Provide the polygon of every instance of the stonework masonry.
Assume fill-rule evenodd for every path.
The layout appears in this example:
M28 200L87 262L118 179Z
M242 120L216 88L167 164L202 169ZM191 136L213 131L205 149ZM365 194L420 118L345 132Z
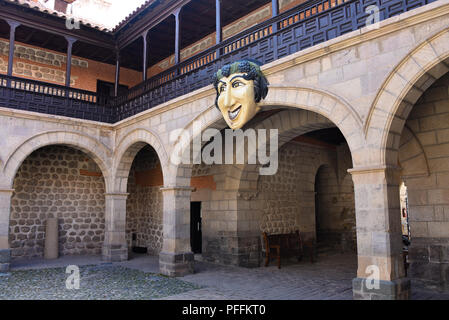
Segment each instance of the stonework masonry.
M15 43L14 50L13 76L29 78L30 79L64 85L65 83L67 58L65 54L29 45L19 43ZM115 66L91 60L83 59L76 57L72 57L71 87L87 90L95 92L97 89L97 79L114 83ZM141 78L140 73L126 68L121 68L121 73L120 80L121 84L131 87L138 83ZM8 40L0 38L0 73L6 74L8 66L9 44Z
M51 218L58 218L59 226L59 255L79 255L100 254L104 238L104 210L105 202L104 197L105 187L103 178L97 165L87 156L81 152L70 148L59 146L53 146L40 149L29 156L21 166L14 181L14 192L11 203L10 238L12 259L27 258L43 258L46 219Z
M128 182L127 216L126 218L127 240L129 249L133 246L147 248L149 254L154 255L158 255L162 248L163 235L162 208L163 202L161 188L163 183L156 185L145 185L137 181L136 177L140 174L156 168L160 168L160 162L157 155L151 147L147 146L142 149L137 155L132 165ZM133 233L135 236L135 241L133 241Z
M334 249L341 252L351 251L356 252L356 232L355 209L353 183L349 174L344 175L340 181L338 180L334 170L329 165L324 165L319 168L316 176L315 195L315 203L316 225L317 235L316 235L318 246L323 245Z
M406 123L407 131L402 134L399 152L399 158L402 169L402 177L407 187L409 210L409 219L412 245L410 247L411 275L424 280L442 289L449 289L449 89L449 73L436 82L426 91L413 108Z
M257 206L254 202L258 202L258 206L263 213L260 222L260 230L271 234L293 232L300 229L304 240L325 240L327 245L338 248L347 248L345 232L349 231L353 233L355 228L355 218L354 199L351 180L345 179L337 180L337 148L329 150L325 148L293 142L283 146L280 150L280 165L277 174L273 176L260 176L258 184L259 193L255 199L251 201L250 206ZM317 218L320 223L321 237L317 238ZM345 171L346 167L340 172L340 176L346 177Z
M313 212L315 175L322 165L329 166L321 175L329 177L331 168L335 173L342 195L336 195L334 177L326 189L319 180L317 191L324 190L325 207L337 197L337 204L329 216L340 218L339 223L333 222L340 230L353 225L351 184L345 170L350 168L354 192L358 266L353 285L354 297L358 299L403 299L410 296L410 279L405 276L400 213L399 186L403 179L409 192L411 238L409 275L435 283L441 288L447 287L447 257L449 221L446 208L449 204L448 181L448 128L449 16L449 0L440 0L381 22L377 29L363 28L274 61L262 67L270 83L269 93L261 103L266 118L249 126L279 129L281 145L305 133L325 128L337 127L344 136L350 151L350 160L339 147L328 160L309 167L314 169L299 180L310 188L298 218L312 234L312 218L301 214ZM0 141L0 271L8 270L11 254L15 257L40 256L38 243L44 218L54 211L41 209L55 207L61 222L60 250L69 254L95 252L102 246L103 258L116 261L127 259L126 222L126 199L130 196L130 203L162 198L162 249L159 258L161 272L172 277L192 272L193 257L190 245L190 201L202 201L203 217L203 257L216 261L220 258L223 263L254 267L260 259L260 224L265 202L275 206L269 229L284 228L297 208L293 204L276 202L261 186L284 192L293 186L293 178L307 170L304 162L294 173L289 162L280 168L278 177L260 178L255 167L239 165L212 165L205 170L189 165L173 165L169 157L180 142L170 140L170 132L176 129L192 130L194 119L207 128L225 129L226 125L214 105L216 93L211 85L162 104L115 124L106 124L15 110L0 105L0 133L7 138ZM146 190L138 196L128 195L128 185L132 163L137 153L135 146L151 145L159 159L163 178L162 197L156 196L157 192ZM62 153L54 151L59 158L47 159L51 165L43 164L47 160L34 151L53 145L66 146L81 151L97 165L95 169L82 160L65 174L56 172L65 160ZM379 266L382 290L373 293L362 285L370 274L366 268L372 265ZM207 179L209 188L192 188L192 174ZM42 169L42 187L23 175L37 172ZM85 211L70 210L87 195ZM81 174L80 170L101 172L104 177ZM104 242L100 238L104 217ZM63 199L50 199L49 195L67 197ZM292 156L288 152L280 155L286 159ZM315 151L310 151L308 158L314 157ZM70 173L75 168L79 174Z
M243 215L239 219L240 223L248 224L247 232L225 231L223 224L230 217L230 213L223 212L225 208L232 209L232 202L224 200L238 197L237 191L204 189L192 192L192 201L202 201L203 249L203 260L223 264L234 264L251 267L260 266L264 255L263 241L261 241L262 231L271 234L287 233L300 230L304 240L316 239L315 185L318 169L324 166L329 167L333 179L323 175L321 182L324 187L320 190L323 197L321 205L324 224L328 227L324 232L325 237L330 238L329 245L341 249L355 250L355 215L352 182L346 170L351 167L343 162L337 167L337 147L331 149L304 143L289 142L280 149L279 168L277 174L270 176L259 176L256 189L251 195L243 196L245 212L251 216L245 220ZM201 175L212 175L219 185L222 178L226 173L226 166L217 166L195 165L192 170L192 179ZM342 156L350 159L349 151L345 145L338 147ZM337 181L337 169L341 178Z

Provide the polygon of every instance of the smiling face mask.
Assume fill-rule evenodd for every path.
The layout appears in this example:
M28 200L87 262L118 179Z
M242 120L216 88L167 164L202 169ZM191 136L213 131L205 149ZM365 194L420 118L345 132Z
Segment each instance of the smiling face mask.
M243 60L225 66L215 74L215 78L214 85L217 92L216 102L216 106L221 112L229 127L234 130L242 128L245 124L255 116L260 109L257 102L266 97L268 90L268 83L257 64L251 61Z
M242 128L249 120L253 118L260 109L255 102L254 80L246 80L245 77L248 74L237 73L226 77L224 77L219 81L218 88L219 95L217 101L218 106L223 115L224 118L230 128L234 130Z

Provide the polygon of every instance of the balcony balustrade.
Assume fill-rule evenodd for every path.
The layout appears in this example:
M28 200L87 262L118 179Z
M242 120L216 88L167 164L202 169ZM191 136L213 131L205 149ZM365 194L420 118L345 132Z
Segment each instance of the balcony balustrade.
M369 14L365 11L368 6L374 5L379 8L380 21L435 1L429 0L312 0L255 26L212 47L195 56L190 58L128 90L127 94L114 98L108 98L92 92L25 79L0 75L0 106L5 106L10 108L110 123L122 120L175 98L209 85L212 81L212 76L221 66L234 61L249 58L257 60L265 64L315 45L364 27Z

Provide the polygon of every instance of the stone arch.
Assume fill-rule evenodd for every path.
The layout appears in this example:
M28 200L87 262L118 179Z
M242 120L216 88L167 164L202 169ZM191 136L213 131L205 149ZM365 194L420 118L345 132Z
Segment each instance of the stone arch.
M269 111L268 116L264 120L262 114L259 122L250 127L257 129L269 129L278 128L280 137L279 147L301 134L323 128L336 127L343 128L347 141L351 141L351 149L359 149L363 143L363 138L360 134L362 130L362 123L349 106L338 98L330 94L313 89L284 87L270 87L270 93L263 102L263 110ZM249 201L257 196L257 181L259 174L257 165L241 165L235 164L223 166L217 184L217 191L219 186L219 192L225 192L229 207L226 212L230 219L229 225L223 226L224 231L239 237L243 237L256 247L259 243L260 232L258 228L253 228L257 209L248 207ZM200 114L183 129L192 134L194 121L200 122L202 131L207 128L224 129L226 125L221 114L213 105ZM190 187L191 165L182 164L177 167L175 179L176 187ZM258 264L252 258L249 260L243 257L235 257L237 265L248 266L254 266ZM220 253L213 258L220 260L223 253ZM179 148L179 144L175 144L172 148ZM217 207L211 203L211 207Z
M270 86L269 92L266 98L261 103L262 109L271 109L284 108L298 110L310 111L316 115L326 118L340 129L349 145L351 152L358 150L363 146L364 142L362 121L355 110L347 103L343 99L324 91L312 88L283 86ZM197 120L201 125L202 130L209 128L215 128L220 130L226 127L226 123L222 118L221 114L214 105L208 108L189 123L184 129L188 132L193 132L193 123ZM184 178L185 170L189 170L190 165L179 165L176 172L176 185L185 185L190 180ZM273 126L267 125L267 128L290 126L290 120L286 119L283 123L277 123ZM284 130L285 137L296 134L293 127L289 127L292 131L289 133ZM354 165L356 163L354 158Z
M60 131L50 131L41 133L29 138L20 144L7 158L3 170L8 186L12 188L14 178L19 168L25 159L34 151L45 146L54 145L65 145L82 151L91 157L97 164L101 170L105 181L107 193L111 185L110 164L110 159L112 155L112 151L105 145L94 138L78 132Z
M385 81L374 101L364 127L368 145L373 146L372 151L375 155L371 159L375 160L378 164L396 166L398 158L397 154L400 142L400 137L406 120L414 105L424 91L428 88L438 79L449 71L449 28L434 35L419 45L402 60L397 67L393 70Z
M398 161L401 168L402 169L401 174L402 178L421 176L429 176L430 172L428 160L424 149L421 143L414 133L405 125L401 139L399 147L399 156Z
M159 137L150 130L143 128L136 128L125 135L118 144L114 154L114 165L112 170L114 178L114 191L119 192L126 193L129 173L134 159L138 152L146 145L150 145L155 151L161 164L164 181L166 181L167 171L168 171L169 159L165 149Z
M296 137L311 131L327 128L335 126L331 121L320 115L310 111L302 110L284 110L266 119L254 127L256 129L270 128L275 123L274 127L279 129L279 150L287 143ZM242 194L244 189L245 190L257 189L258 171L260 165L235 165L231 167L234 169L234 173L228 175L234 180L238 182L238 189ZM246 180L241 180L243 176Z
M237 203L236 212L236 217L243 216L241 221L239 217L237 224L242 223L242 229L249 225L253 225L251 230L245 231L247 235L253 234L256 238L261 230L255 230L254 223L260 223L261 229L267 220L272 221L267 216L267 212L256 206L252 206L251 200L256 199L263 195L259 185L261 176L259 174L259 165L235 165L229 167L226 176L226 185L236 192L236 199ZM279 150L294 138L311 131L333 127L336 125L323 116L311 111L289 109L281 111L259 123L255 128L268 128L273 127L273 123L280 123L283 125L275 125L276 128L280 128L279 133L280 137ZM310 161L311 170L310 171L310 184L302 187L302 195L307 199L311 199L314 203L315 191L315 183L316 175L320 167L325 166L329 167L332 171L334 178L335 186L340 190L343 179L339 179L339 167L336 166L337 158L330 155L323 155ZM314 207L306 206L300 208L300 214L290 219L289 225L298 225L301 214L308 216L316 214ZM315 235L315 226L308 225L304 228L307 239L314 239ZM346 173L346 176L352 184L351 176ZM267 209L269 206L265 204L264 208ZM251 217L250 221L245 217Z

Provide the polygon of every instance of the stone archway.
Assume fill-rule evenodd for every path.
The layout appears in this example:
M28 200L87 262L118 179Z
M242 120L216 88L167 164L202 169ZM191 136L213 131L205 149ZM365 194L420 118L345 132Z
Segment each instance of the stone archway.
M154 151L159 162L162 173L162 180L165 181L165 177L167 173L168 159L163 145L159 137L150 130L142 128L138 128L126 133L117 145L114 155L112 170L112 175L114 178L113 192L106 195L107 202L106 211L106 232L105 243L103 249L103 256L105 260L114 261L120 261L128 259L128 242L126 233L127 219L127 207L129 175L136 155L146 146L150 146Z
M64 145L73 147L84 152L92 158L99 166L105 179L107 188L110 186L110 160L113 152L105 145L93 138L82 133L76 132L52 131L39 134L27 139L12 151L8 156L3 169L3 172L7 180L6 181L10 188L12 185L12 181L18 169L26 157L39 148L50 145Z
M100 255L104 239L105 223L105 180L100 168L92 158L80 150L62 145L52 145L42 147L34 151L23 161L16 174L13 185L14 192L11 199L9 236L11 253L11 258L15 260L23 259L44 258L45 242L48 236L46 232L46 226L49 219L57 219L57 241L53 244L58 250L59 256L88 255Z
M410 280L405 278L404 264L402 250L402 238L399 195L400 171L398 164L398 154L404 126L414 105L426 90L436 81L449 71L448 63L449 51L448 43L449 35L449 29L439 32L418 46L398 65L385 81L375 99L364 127L364 132L366 136L366 145L358 163L351 172L353 177L355 190L358 239L364 239L364 243L358 243L358 278L353 281L355 297L366 298L376 297L377 293L365 287L363 279L369 276L369 267L373 265L379 267L381 283L385 288L391 288L388 295L393 298L408 298L410 293Z
M438 79L449 71L449 28L438 33L416 47L393 71L385 81L374 101L364 127L367 138L367 143L370 147L370 152L375 154L371 159L382 165L397 166L397 153L404 124L414 105L421 95Z
M236 165L221 165L219 175L215 179L217 187L213 192L213 200L209 201L207 209L203 216L209 226L216 226L211 230L204 230L208 235L212 235L211 239L205 238L203 256L206 260L229 264L229 263L244 266L258 266L259 262L260 232L259 222L260 218L257 213L260 208L248 204L258 196L259 165ZM255 125L253 129L262 129L279 128L279 148L290 140L307 132L324 128L334 127L335 125L324 117L314 112L296 109L290 108L278 110L273 114ZM215 250L217 241L213 236L217 234L227 235L220 238L220 250ZM208 217L226 217L226 221L219 224ZM239 255L234 257L231 252L235 251L235 243L239 243ZM221 229L215 228L221 225ZM246 249L247 255L243 254ZM211 242L209 247L207 241Z
M269 110L281 108L299 110L312 111L314 115L318 115L322 116L330 121L341 130L347 141L352 153L355 154L364 146L364 135L361 134L363 127L362 121L355 110L347 103L340 98L330 93L312 88L284 86L270 86L269 92L266 98L261 101L262 110ZM201 132L208 128L214 128L220 130L226 127L226 124L222 117L221 113L212 105L193 120L183 129L189 133L193 132L194 123L201 124ZM271 128L286 128L290 127L289 120L280 121L276 119ZM181 142L177 142L172 149L176 147ZM189 166L181 165L179 167L185 168ZM357 158L354 158L355 166ZM293 118L293 122L298 120ZM302 121L307 121L307 119L302 119ZM184 178L184 176L179 176L179 178ZM180 184L177 181L176 185Z
M168 175L169 159L166 150L159 137L149 129L142 128L138 128L131 131L124 136L117 145L117 147L114 153L114 159L113 174L115 182L114 187L115 192L126 193L128 178L132 163L137 153L146 145L151 146L156 152L161 164L164 180L164 182Z
M0 249L2 256L2 264L0 268L8 269L10 258L9 237L11 200L14 190L12 189L14 178L19 168L27 157L35 151L43 147L53 145L60 145L72 147L85 153L94 160L100 169L105 182L106 191L111 184L109 167L109 160L112 153L109 148L94 138L79 132L71 131L50 131L41 133L32 137L28 138L15 148L6 158L2 172L4 184L0 192L0 203L3 203L0 207Z
M446 135L449 129L449 71L433 82L416 101L406 119L405 124L400 136L400 143L396 150L398 159L400 178L407 187L407 211L408 219L407 223L410 233L406 230L405 235L409 234L408 259L410 266L407 275L413 279L419 279L419 284L446 291L449 287L449 282L445 274L447 265L441 253L449 248L449 220L444 213L444 208L449 205L449 187L447 183L449 174L449 142Z
M300 134L308 131L337 125L343 133L350 147L351 151L355 152L360 149L365 139L360 134L362 127L362 122L350 106L334 95L311 88L304 88L273 86L262 104L262 109L275 109L281 106L292 111L281 111L285 113L291 112L290 116L281 117L277 115L272 116L267 124L258 126L258 128L280 128L281 144L285 143ZM226 216L230 216L229 225L233 224L237 216L245 215L243 207L239 209L239 197L245 197L251 183L245 180L244 191L240 190L240 178L243 171L243 166L235 165L228 169L229 173L228 178L217 184L217 190L221 182L229 188L227 199L228 205L222 204L222 208L226 206ZM173 192L182 192L182 197L173 200L172 204L186 209L190 200L190 191L191 165L181 164L171 173L175 173L177 177L173 177L168 181L175 181L176 189L170 191L173 196ZM201 124L202 131L210 127L220 130L226 127L221 114L216 110L215 106L211 106L183 129L192 133L195 121ZM188 237L184 237L175 242L180 244L181 257L186 257L185 253L188 249ZM175 265L172 259L162 258L169 261L170 267ZM232 218L229 210L234 211L236 217ZM186 212L180 215L188 215L187 210L182 209ZM183 223L186 229L189 224ZM175 144L172 149L179 147ZM234 194L231 200L230 193Z

